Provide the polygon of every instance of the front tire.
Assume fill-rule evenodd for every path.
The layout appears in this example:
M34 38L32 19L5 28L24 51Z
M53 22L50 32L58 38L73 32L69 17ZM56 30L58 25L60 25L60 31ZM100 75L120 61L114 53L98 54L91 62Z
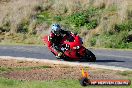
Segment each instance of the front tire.
M87 61L94 62L96 61L96 57L95 56L90 50L86 49L86 58L89 60Z

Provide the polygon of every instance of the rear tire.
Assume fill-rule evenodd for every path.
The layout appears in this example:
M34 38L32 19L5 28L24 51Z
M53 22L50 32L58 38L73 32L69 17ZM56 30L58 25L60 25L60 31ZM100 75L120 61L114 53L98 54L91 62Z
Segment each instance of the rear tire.
M63 57L63 60L66 61L70 61L68 57Z
M62 60L67 61L71 61L69 62L75 61L70 58L71 57L66 56L62 58L64 59Z
M86 52L86 58L89 60L87 61L94 62L96 61L96 57L95 56L91 51L87 49Z

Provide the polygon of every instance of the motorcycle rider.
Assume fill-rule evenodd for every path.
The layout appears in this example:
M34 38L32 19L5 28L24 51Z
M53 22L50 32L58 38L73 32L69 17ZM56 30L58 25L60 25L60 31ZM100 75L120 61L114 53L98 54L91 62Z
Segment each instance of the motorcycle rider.
M48 39L50 42L50 46L52 46L58 53L59 54L55 56L58 58L60 58L62 55L62 50L60 49L61 41L62 40L64 35L65 35L69 36L70 34L70 32L68 31L62 30L59 24L53 24L51 28L51 31Z

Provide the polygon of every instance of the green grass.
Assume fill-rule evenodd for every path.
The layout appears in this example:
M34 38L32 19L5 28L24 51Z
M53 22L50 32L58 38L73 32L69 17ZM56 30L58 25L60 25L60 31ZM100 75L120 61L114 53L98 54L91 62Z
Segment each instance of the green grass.
M47 81L21 81L8 79L4 78L0 78L0 88L84 88L84 87L83 87L80 85L78 80L73 80L71 79L67 80L69 79L65 80L61 80ZM128 86L89 86L85 87L86 88L132 88L132 85Z
M36 69L40 69L51 68L51 66L37 66L35 67L22 67L12 68L15 70L29 70Z
M12 68L0 67L0 73L8 72L12 70Z
M119 74L123 76L132 76L132 71L122 71L124 72L120 72L116 73Z
M128 40L129 32L127 31L120 31L122 32L118 32L113 34L107 33L95 36L91 38L90 45L96 47L111 48L117 48L120 49L118 48L122 49L124 48L131 49L132 49L132 42L129 42Z

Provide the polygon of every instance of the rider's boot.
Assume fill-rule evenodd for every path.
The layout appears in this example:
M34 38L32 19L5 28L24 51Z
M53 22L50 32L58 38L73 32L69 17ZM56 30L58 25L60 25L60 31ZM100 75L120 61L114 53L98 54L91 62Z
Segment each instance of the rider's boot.
M63 53L62 52L58 52L58 54L56 56L57 59L60 59Z

